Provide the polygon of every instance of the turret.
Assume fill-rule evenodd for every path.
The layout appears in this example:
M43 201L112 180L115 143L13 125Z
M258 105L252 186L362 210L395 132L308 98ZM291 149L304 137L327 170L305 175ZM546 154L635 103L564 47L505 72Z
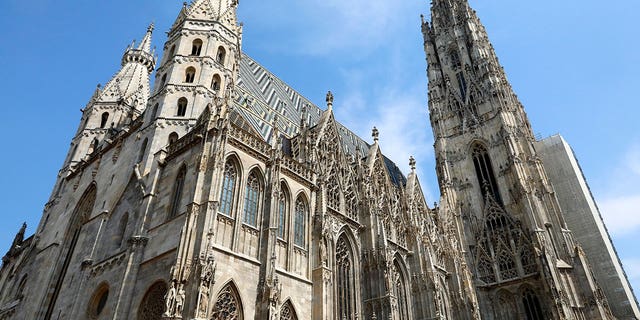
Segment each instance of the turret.
M70 150L63 168L70 168L76 163L85 159L109 142L111 138L139 117L145 109L150 93L150 75L155 67L155 60L154 53L151 47L152 35L154 27L150 25L143 39L138 46L133 43L126 49L122 59L122 67L103 88L99 85L86 107L82 111L82 117L76 135L72 141Z

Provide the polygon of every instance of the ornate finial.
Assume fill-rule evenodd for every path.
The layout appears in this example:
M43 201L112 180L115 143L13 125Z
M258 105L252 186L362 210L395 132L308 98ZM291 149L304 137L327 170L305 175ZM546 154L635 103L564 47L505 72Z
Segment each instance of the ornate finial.
M374 140L374 142L378 142L379 140L379 130L375 127L373 127L372 132L372 136Z
M414 157L412 156L411 156L409 161L409 165L410 165L412 171L415 171L416 169L416 161Z
M152 33L154 31L155 27L155 25L153 21L148 27L147 31L148 33Z
M331 91L328 91L327 95L326 96L326 100L328 108L331 109L333 105L334 99L334 97Z

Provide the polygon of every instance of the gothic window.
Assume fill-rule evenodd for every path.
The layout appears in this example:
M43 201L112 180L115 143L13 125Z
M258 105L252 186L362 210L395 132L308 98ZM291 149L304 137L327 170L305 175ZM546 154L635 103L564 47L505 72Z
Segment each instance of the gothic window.
M177 114L175 114L179 117L184 117L186 114L187 107L188 101L186 98L182 97L178 100L177 107Z
M202 50L203 42L201 39L195 39L192 44L192 50L191 55L194 56L200 56Z
M287 231L286 225L287 227L288 214L287 216L288 208L288 193L284 184L282 184L278 200L278 226L277 235L279 239L284 239Z
M244 212L244 217L243 222L253 227L257 227L258 218L259 202L261 189L261 185L260 180L257 175L255 171L248 176L245 193Z
M355 284L355 277L353 259L349 245L345 235L342 235L337 242L336 251L336 275L337 305L338 319L343 320L354 320L356 311L355 308L355 295L356 291Z
M109 286L103 283L99 287L94 293L90 300L88 308L87 313L90 319L98 319L103 312L105 308L108 301L109 293Z
M296 320L298 319L296 315L293 307L290 301L287 301L282 307L280 311L280 320Z
M456 51L452 51L450 52L450 56L451 64L453 69L457 69L461 68L461 61L459 56L457 52Z
M162 281L158 281L149 288L143 298L140 304L138 311L137 320L161 320L166 307L165 300L165 296L167 293L167 287L166 283Z
M179 138L178 134L174 132L173 132L169 135L168 140L168 144L170 145L176 142Z
M145 138L140 148L138 156L136 163L138 163L142 162L143 159L148 145L148 138Z
M169 59L173 58L174 54L175 56L176 47L177 46L173 45L170 50L168 58Z
M67 273L70 267L71 261L74 256L74 252L77 245L83 224L88 220L92 213L98 191L93 183L85 192L78 202L71 219L72 223L67 232L63 243L68 243L69 245L64 249L67 253L62 253L65 257L56 281L52 297L49 302L45 316L45 319L50 319L52 315L54 307Z
M305 248L306 246L306 222L309 211L307 203L301 194L296 201L295 208L294 234L294 241L295 245Z
M221 46L218 49L216 57L217 62L223 65L225 64L226 52L225 48Z
M220 90L221 86L221 77L217 74L213 76L211 87L212 90L216 91Z
M182 166L179 171L176 178L174 185L169 214L168 218L170 219L176 216L180 213L181 207L181 203L186 175L186 170L187 172L186 166Z
M100 128L105 128L108 121L109 115L109 113L108 112L104 112L101 116L101 121Z
M220 212L228 216L232 216L232 209L235 191L236 183L238 175L237 168L231 160L228 160L225 165L224 169L224 173L223 182L220 201Z
M185 82L188 83L193 83L195 79L196 69L193 67L189 67L186 69L185 76Z
M523 292L522 299L527 320L543 320L544 318L541 307L540 302L535 292L529 288L528 288Z
M214 306L213 313L211 320L243 320L243 313L240 299L236 288L231 284L227 284L221 291L218 297Z
M463 73L462 72L458 72L456 75L460 92L460 94L463 99L466 98L467 90L467 85L466 80Z
M327 189L327 194L328 206L336 211L340 211L340 187L337 180L338 176L335 170L336 169L332 169L328 179L326 183Z
M484 200L488 196L492 196L495 201L502 206L502 201L489 155L487 150L482 144L475 144L472 149L472 155L477 177Z
M398 260L395 260L393 267L394 294L397 300L398 307L399 311L400 319L409 319L409 306L408 299L409 295L407 289L407 285L405 277L402 270L403 270Z
M514 279L518 277L518 273L514 257L513 252L508 244L504 243L505 238L501 237L501 238L494 239L498 242L497 249L498 269L500 273L500 279L504 281Z

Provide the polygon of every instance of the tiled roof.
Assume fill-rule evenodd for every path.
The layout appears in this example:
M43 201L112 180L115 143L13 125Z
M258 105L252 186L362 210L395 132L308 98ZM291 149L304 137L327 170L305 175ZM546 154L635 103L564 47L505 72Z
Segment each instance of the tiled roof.
M273 139L273 122L277 115L277 124L279 132L290 139L296 136L299 132L301 123L305 110L311 127L315 126L319 121L323 110L314 104L274 75L246 54L243 54L240 64L240 71L237 88L240 94L236 96L236 111L260 133L267 142L271 143ZM360 152L359 157L364 158L370 145L343 125L336 121L344 150L346 154L356 156L359 145ZM393 181L397 185L402 185L406 183L406 179L395 164L385 156L385 163Z

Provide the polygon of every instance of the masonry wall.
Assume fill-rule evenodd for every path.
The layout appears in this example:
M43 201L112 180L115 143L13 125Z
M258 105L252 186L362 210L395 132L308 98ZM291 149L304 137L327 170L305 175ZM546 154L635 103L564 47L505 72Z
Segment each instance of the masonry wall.
M545 168L554 187L567 224L586 253L597 281L607 297L613 314L620 319L635 319L640 318L640 313L635 297L601 216L578 162L569 144L560 135L556 135L537 142L536 148L543 161Z

